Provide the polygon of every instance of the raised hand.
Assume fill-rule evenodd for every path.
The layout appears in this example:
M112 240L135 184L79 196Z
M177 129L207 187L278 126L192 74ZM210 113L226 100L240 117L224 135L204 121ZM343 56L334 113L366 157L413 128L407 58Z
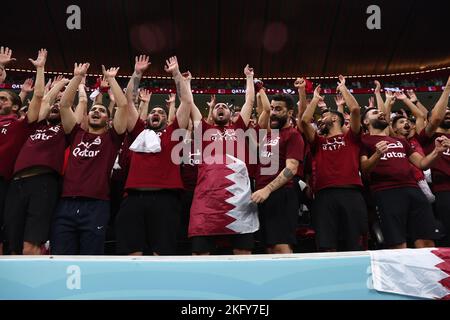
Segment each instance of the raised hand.
M417 97L414 91L415 90L410 89L406 91L406 92L408 96L411 101L411 102L416 103L414 102L418 101Z
M139 96L140 100L146 103L150 101L152 94L149 90L145 89L141 89L139 92Z
M380 141L375 145L376 149L376 153L379 155L382 155L388 151L388 147L387 142L383 140L384 141Z
M11 62L17 60L14 58L12 58L12 50L7 47L5 49L2 45L0 48L0 63L1 65L5 65Z
M326 108L327 110L327 106L323 98L321 98L322 99L319 99L318 106L323 112Z
M250 68L248 64L247 64L244 69L244 73L246 76L247 77L254 76L254 72L253 68Z
M314 98L315 98L319 100L320 102L320 100L324 100L325 99L321 96L320 95L321 90L321 86L320 84L315 88L314 93L313 99Z
M54 77L50 84L50 89L52 88L58 83L64 79L63 76L64 75L59 75L55 77Z
M102 88L106 89L109 88L109 84L105 76L104 75L101 79L100 77L100 89L104 89Z
M166 60L166 64L164 68L164 70L168 73L177 74L175 73L179 72L179 67L176 56L173 56Z
M135 68L136 73L141 74L150 66L151 62L149 62L149 56L143 55L138 56L135 59L135 65L134 70Z
M435 148L438 153L445 151L449 148L450 148L450 139L449 139L445 136L439 136L439 137L435 139Z
M109 78L114 78L117 74L120 67L112 67L106 70L105 66L103 64L102 66L102 72L104 76L108 79Z
M346 80L344 76L340 75L339 76L339 81L337 83L338 85L336 90L339 91L340 91L342 87L345 87Z
M335 102L337 106L337 107L345 105L345 101L342 95L341 94L337 94L334 98Z
M374 82L376 86L375 89L375 93L381 93L381 85L379 81L377 80L374 81Z
M395 100L395 96L393 92L389 90L386 90L385 95L386 95L386 99Z
M47 57L47 50L45 49L40 49L38 52L38 57L34 60L30 58L31 59L27 59L37 68L43 68L45 65Z
M175 93L172 93L168 95L168 99L165 100L167 106L169 106L171 104L175 103L176 95Z
M74 66L74 76L79 76L83 77L85 76L90 65L89 63L85 63L81 64L81 63L79 64L75 63Z
M32 78L29 78L25 80L21 88L21 91L28 93L33 91L34 89L33 83L34 85L34 83Z
M299 89L301 88L305 88L306 86L306 82L304 78L302 77L299 78L298 77L294 83L295 88Z
M408 99L406 95L405 95L403 91L398 91L394 93L395 98L403 101L404 100Z
M374 106L374 97L369 97L368 102L368 106L369 108L373 108Z
M211 101L207 102L207 104L209 108L213 108L216 104L216 97L214 94L210 96L210 100Z

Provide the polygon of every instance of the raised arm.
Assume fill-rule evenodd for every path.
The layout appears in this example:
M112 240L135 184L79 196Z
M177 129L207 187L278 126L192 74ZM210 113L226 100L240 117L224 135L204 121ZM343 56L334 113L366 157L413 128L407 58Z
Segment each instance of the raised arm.
M421 111L425 118L426 118L428 113L428 109L419 101L417 96L414 91L415 90L410 89L405 91L407 92L406 93L412 103L416 105L419 110Z
M334 98L336 106L337 106L337 111L342 113L343 114L344 114L345 108L345 101L342 95L343 94L338 93Z
M257 94L257 103L261 103L262 111L258 119L258 124L260 128L270 130L269 122L270 116L270 102L264 88L261 88Z
M47 49L42 49L38 51L38 56L36 60L30 59L28 60L35 66L36 70L36 81L32 99L29 106L27 116L30 123L38 120L40 107L44 96L45 79L44 78L44 69L46 61L47 55Z
M350 127L354 134L360 134L361 125L360 112L360 107L358 103L354 97L347 88L345 84L345 77L340 74L337 90L341 93L350 112Z
M12 50L7 47L5 49L2 45L0 48L0 84L2 84L6 78L6 73L5 66L13 61L17 60L14 58L12 58Z
M449 99L450 91L450 75L444 89L439 99L434 107L429 121L425 130L426 135L430 137L435 133L440 124L443 120L445 116Z
M144 121L146 121L148 114L148 110L152 94L149 90L143 89L142 88L139 92L139 96L140 100L139 108L138 113L139 111L139 118Z
M114 67L110 68L107 71L104 65L102 65L102 70L103 74L106 78L111 88L111 90L115 98L117 106L116 112L113 121L113 125L115 130L118 134L122 134L126 131L127 127L127 116L128 112L127 107L127 99L124 94L121 88L117 82L115 78L119 69Z
M246 77L246 89L245 102L241 110L240 114L246 126L248 126L251 116L255 99L255 92L253 80L254 74L253 68L250 68L248 63L244 69L244 73Z
M208 117L206 118L206 122L211 125L213 124L212 113L213 110L215 105L216 105L216 95L212 93L210 101L206 103L208 106ZM196 112L194 112L197 116L198 119L198 115L196 111L194 110ZM198 109L196 110L199 112L200 112ZM201 114L200 115L201 117ZM200 119L201 121L201 118Z
M139 117L139 114L135 107L134 102L138 94L139 84L145 70L147 70L151 63L149 61L149 56L141 55L135 58L135 64L134 71L127 85L126 92L127 106L128 112L127 129L130 133L132 131Z
M34 86L33 85L34 83L32 78L27 78L22 85L21 90L19 96L22 102L22 104L25 103L25 100L28 94L34 90Z
M187 128L188 126L191 109L194 103L192 93L190 86L190 82L192 77L189 71L183 75L181 74L176 56L173 56L166 60L165 71L171 74L174 80L179 98L180 98L180 104L176 113L177 122L180 128Z
M168 99L165 100L166 104L166 108L167 107L169 111L168 120L168 124L172 124L175 119L176 113L176 94L171 93L171 94L168 95Z
M315 138L315 133L316 133L315 129L311 123L312 120L319 100L323 99L324 98L320 96L321 88L319 84L315 89L313 98L310 102L305 111L301 119L301 125L303 129L303 132L308 142L313 142Z
M306 86L306 82L304 78L300 77L301 78L297 78L293 85L297 88L299 98L298 105L297 126L300 131L303 132L303 129L301 125L301 119L307 107Z
M379 81L377 80L374 81L374 82L376 86L374 90L374 92L376 100L377 105L377 109L384 112L384 103L383 99L381 95L381 85Z
M74 75L64 92L60 102L60 108L61 120L65 133L68 134L72 131L76 123L77 123L75 115L72 109L72 106L74 102L75 95L77 91L79 85L86 74L89 67L89 63L79 64L75 63L74 68Z
M424 129L424 122L426 115L424 115L420 109L402 92L394 92L396 99L402 101L410 110L413 115L416 119L416 132L419 133Z
M81 123L83 120L87 115L87 111L88 101L87 94L85 88L85 86L86 74L82 79L78 87L78 103L76 107L74 112L76 120L77 123Z
M385 93L386 98L385 100L383 113L384 111L386 118L389 121L391 114L392 107L396 100L394 93L388 90Z

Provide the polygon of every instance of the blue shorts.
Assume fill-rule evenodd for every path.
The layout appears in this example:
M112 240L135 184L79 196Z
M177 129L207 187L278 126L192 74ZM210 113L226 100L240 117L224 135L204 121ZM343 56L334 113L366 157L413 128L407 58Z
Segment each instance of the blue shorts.
M110 216L110 202L105 200L92 199L86 198L62 198L59 203L52 223L50 246L51 254L56 255L100 255L104 253L104 246L106 231Z

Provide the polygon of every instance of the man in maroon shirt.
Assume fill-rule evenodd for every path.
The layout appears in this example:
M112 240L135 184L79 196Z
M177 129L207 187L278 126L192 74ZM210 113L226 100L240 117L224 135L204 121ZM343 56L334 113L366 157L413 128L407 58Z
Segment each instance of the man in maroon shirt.
M311 151L313 158L313 178L312 185L315 193L312 211L313 215L313 222L316 232L316 242L319 250L328 251L336 251L338 247L338 239L344 239L344 250L364 250L363 240L367 232L367 212L366 205L361 192L362 183L359 172L359 157L361 132L360 123L360 108L357 102L345 85L345 80L344 76L339 76L339 83L338 88L350 110L350 130L344 131L345 118L341 112L327 109L322 113L319 129L323 135L319 135L311 123L316 107L323 98L320 95L320 85L315 89L313 98L302 116L301 123L304 135L311 146Z
M263 112L262 117L269 116L270 130L260 143L259 150L260 154L256 176L256 190L252 195L252 200L259 205L259 218L261 225L260 230L263 242L268 253L276 254L293 253L293 246L297 243L296 232L298 221L298 198L294 184L293 178L303 164L304 153L304 143L299 131L291 126L290 119L294 111L295 103L290 94L279 94L273 96L270 103L270 111ZM272 174L266 171L275 164Z
M51 106L49 102L54 100L60 91L69 81L66 78L55 83L53 88L45 95L41 104L41 108L36 130L31 133L22 148L17 158L14 168L14 175L7 196L5 210L5 232L10 251L14 254L37 255L41 253L41 245L48 240L51 218L60 195L60 175L62 171L66 146L65 136L60 123L59 107L58 102ZM44 85L44 79L37 78L35 90L39 91Z
M436 196L435 209L438 219L444 224L446 231L446 239L441 245L450 246L450 149L448 149L431 165L432 181L432 190ZM431 112L431 116L425 129L419 133L419 138L424 150L427 154L433 151L433 141L438 137L444 136L450 139L450 110L448 106L450 91L450 76L440 98Z
M414 150L406 140L402 138L389 137L386 129L389 125L384 113L375 108L368 108L362 118L363 124L368 128L369 134L364 136L362 140L363 147L361 153L361 169L364 174L369 174L370 188L373 193L378 210L381 228L386 246L396 249L406 248L408 238L414 241L415 247L434 247L434 220L431 206L424 195L420 190L414 178L410 162L422 170L428 168L448 146L450 141L444 137L440 137L435 140L435 148L428 156L424 157Z
M207 255L214 251L220 243L230 243L234 254L250 254L254 246L254 238L253 233L258 230L259 224L257 216L256 205L250 201L251 192L249 176L246 166L245 151L246 144L245 131L248 127L255 98L253 78L254 74L253 69L248 65L243 69L246 77L246 87L245 102L235 122L231 121L231 113L230 106L225 103L211 104L211 111L212 123L205 122L197 107L193 104L192 115L194 126L195 147L201 146L202 161L198 168L198 177L191 208L188 234L192 242L192 254Z
M176 57L172 57L166 61L165 70L173 76L181 102L173 122L168 126L168 111L166 107L156 105L150 112L146 122L140 119L137 111L133 104L133 95L136 91L143 72L149 66L148 57L143 56L136 58L135 71L130 80L127 90L129 116L127 128L130 140L131 160L125 188L128 195L123 201L116 220L117 250L119 254L140 255L148 253L156 255L176 255L177 243L177 233L181 207L179 190L183 189L179 165L174 162L172 150L179 141L172 138L172 134L179 128L187 129L191 107L193 102L192 93L188 88L187 81L180 72Z
M123 140L127 122L127 101L119 85L115 79L118 68L112 68L107 70L102 66L103 73L109 84L116 100L117 110L112 124L112 128L108 129L109 112L105 106L98 104L94 104L89 111L86 131L82 129L72 109L75 94L78 87L89 66L88 62L83 64L75 64L74 75L63 94L60 104L60 110L62 125L70 144L70 153L64 179L62 197L58 205L52 225L50 248L52 254L59 254L72 255L76 254L91 255L102 254L104 250L105 231L110 215L109 203L110 177L115 158Z
M0 243L3 243L3 217L4 201L7 189L7 182L11 179L13 172L15 160L23 144L26 140L33 129L33 125L38 118L41 103L44 93L44 66L46 61L47 53L46 49L40 49L36 60L29 59L36 68L36 85L33 96L27 114L24 119L18 120L16 115L11 113L16 105L19 109L22 105L20 98L13 91L1 91L0 94L0 229ZM0 61L3 60L0 53ZM0 253L3 251L0 245Z

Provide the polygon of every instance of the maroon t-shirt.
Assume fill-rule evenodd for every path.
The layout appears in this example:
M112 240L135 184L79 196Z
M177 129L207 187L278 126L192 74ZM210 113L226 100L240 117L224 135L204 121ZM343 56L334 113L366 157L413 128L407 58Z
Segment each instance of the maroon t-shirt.
M109 129L104 133L100 135L90 133L84 130L77 123L68 137L71 146L67 168L65 172L62 197L84 197L105 200L109 200L110 184L110 178L113 165L119 149L123 141L125 134L118 135L114 128Z
M118 153L118 163L120 167L120 169L113 169L111 179L115 181L120 181L124 183L126 181L129 169L129 167L131 159L131 151L129 150L130 142L129 144L130 137L129 139L129 134L126 134L126 135Z
M349 186L349 185L362 186L361 178L359 173L360 165L359 157L360 155L360 147L361 135L355 135L351 129L345 133L329 137L319 136L316 132L314 141L310 144L312 157L312 182L313 190L317 192L322 189L330 187Z
M28 137L17 158L14 169L14 174L31 167L40 166L47 167L61 174L62 172L64 160L64 153L67 146L64 131L61 125L49 125L46 120L38 122L36 130Z
M424 156L425 154L422 147L417 138L418 138L417 134L407 140L410 143L411 147L414 151L419 153L420 155ZM420 181L425 179L425 176L422 170L416 167L414 164L410 163L412 167L414 177L416 181Z
M176 117L174 122L163 130L157 133L161 140L161 151L157 153L151 153L135 152L131 151L131 159L129 171L125 187L125 189L146 188L183 189L183 184L181 178L179 165L175 164L172 160L171 156L173 147L179 143L179 141L171 138L173 131L179 128ZM136 138L146 127L145 122L139 119L130 135L130 146Z
M183 144L189 145L190 150L189 154L184 157L182 163L180 167L181 172L181 176L183 183L185 189L189 191L194 191L197 183L198 166L200 159L201 153L199 149L195 151L193 139L184 140ZM184 156L182 153L180 156Z
M256 189L258 190L263 188L276 178L286 166L286 159L294 159L299 161L299 166L303 166L304 150L304 142L300 133L294 128L289 127L279 130L279 136L277 137L273 136L271 131L263 138L262 143L259 149L260 157L256 178ZM274 170L275 174L265 174L262 171L263 167L266 170L275 164L278 159L278 164ZM293 183L292 179L282 187L292 187Z
M218 126L209 124L202 118L202 151L203 161L204 163L205 157L214 156L216 150L220 152L219 155L223 155L228 154L234 157L238 158L248 164L248 159L244 159L249 156L246 151L247 147L247 143L240 143L243 141L238 141L239 137L237 134L236 130L241 129L243 134L247 128L240 114L235 123L232 123L226 126ZM238 144L242 149L243 153L238 150Z
M431 166L432 182L432 192L446 191L450 191L450 149L448 149L439 155L437 159L433 162ZM419 135L419 140L422 146L425 153L428 154L432 152L435 146L435 142L434 142L436 138L443 135L450 139L450 134L439 133L437 132L430 138L425 134L425 130L421 130L423 131Z
M406 140L407 139L387 136L373 135L366 135L362 136L362 142L361 155L365 155L369 158L375 153L376 149L375 145L381 141L386 141L388 145L388 151L383 155L369 175L369 183L372 191L377 191L394 188L407 187L414 187L418 188L417 182L414 178L413 170L408 158L414 151Z
M28 123L28 118L26 117L18 121L17 117L5 116L0 116L0 177L4 177L7 181L12 177L15 161L23 145L35 127L35 122L31 124Z

